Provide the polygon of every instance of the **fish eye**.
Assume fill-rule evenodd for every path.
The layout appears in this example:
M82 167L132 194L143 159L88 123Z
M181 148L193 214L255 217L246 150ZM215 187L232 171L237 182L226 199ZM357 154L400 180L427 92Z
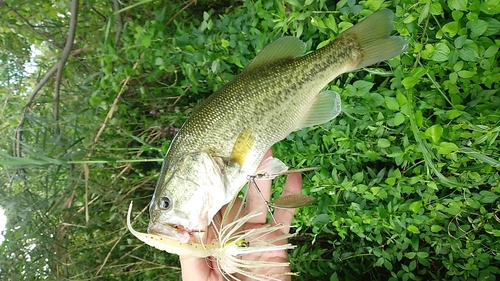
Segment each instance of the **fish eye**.
M168 210L169 209L171 205L171 201L170 198L166 197L161 197L159 203L159 205L160 209L164 210Z

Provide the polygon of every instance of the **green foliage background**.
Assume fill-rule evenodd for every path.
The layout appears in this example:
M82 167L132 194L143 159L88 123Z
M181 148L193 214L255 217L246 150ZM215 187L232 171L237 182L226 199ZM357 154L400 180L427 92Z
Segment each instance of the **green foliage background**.
M147 209L169 141L188 116L192 108L240 72L265 45L284 34L302 38L310 52L326 44L338 34L378 9L389 8L395 12L395 32L409 40L409 49L398 57L364 70L342 75L328 87L341 93L344 113L330 123L298 131L274 146L275 155L291 167L322 166L319 170L304 174L304 193L318 198L313 205L301 209L294 221L298 235L292 242L299 246L290 253L292 269L300 273L296 280L496 280L500 273L500 139L500 72L499 61L500 0L468 0L328 1L324 0L246 1L123 1L121 8L105 1L84 1L80 4L76 40L62 76L59 113L54 113L54 79L50 80L29 104L26 98L41 78L58 61L68 28L69 4L65 1L0 1L0 62L0 131L1 204L9 218L4 242L0 246L0 280L174 280L180 278L178 258L143 245L125 230L125 213L131 199L141 208L135 227L145 229L148 220ZM279 195L284 179L275 180L275 196ZM17 127L23 131L23 140L15 139ZM32 46L41 51L36 57Z

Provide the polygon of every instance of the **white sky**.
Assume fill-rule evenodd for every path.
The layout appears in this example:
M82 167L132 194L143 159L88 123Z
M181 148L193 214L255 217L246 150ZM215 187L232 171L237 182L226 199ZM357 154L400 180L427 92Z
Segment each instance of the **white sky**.
M3 235L2 235L5 230L6 224L6 217L4 213L4 210L0 208L0 245L4 240L4 239Z

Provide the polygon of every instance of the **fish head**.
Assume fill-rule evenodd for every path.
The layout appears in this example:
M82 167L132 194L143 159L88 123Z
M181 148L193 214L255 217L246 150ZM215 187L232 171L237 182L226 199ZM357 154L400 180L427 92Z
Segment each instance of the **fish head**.
M191 241L199 241L205 232L212 219L225 203L225 177L218 163L206 152L187 154L173 164L163 168L150 205L150 222L148 228L148 233L170 237L185 243Z

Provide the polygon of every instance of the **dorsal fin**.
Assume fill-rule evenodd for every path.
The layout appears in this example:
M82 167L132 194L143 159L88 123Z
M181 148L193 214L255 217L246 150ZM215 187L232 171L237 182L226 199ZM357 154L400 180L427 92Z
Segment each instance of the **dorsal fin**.
M294 59L300 55L305 51L306 44L296 37L286 36L278 39L268 45L263 49L259 52L252 62L245 68L245 71L253 69L267 64L285 59Z

